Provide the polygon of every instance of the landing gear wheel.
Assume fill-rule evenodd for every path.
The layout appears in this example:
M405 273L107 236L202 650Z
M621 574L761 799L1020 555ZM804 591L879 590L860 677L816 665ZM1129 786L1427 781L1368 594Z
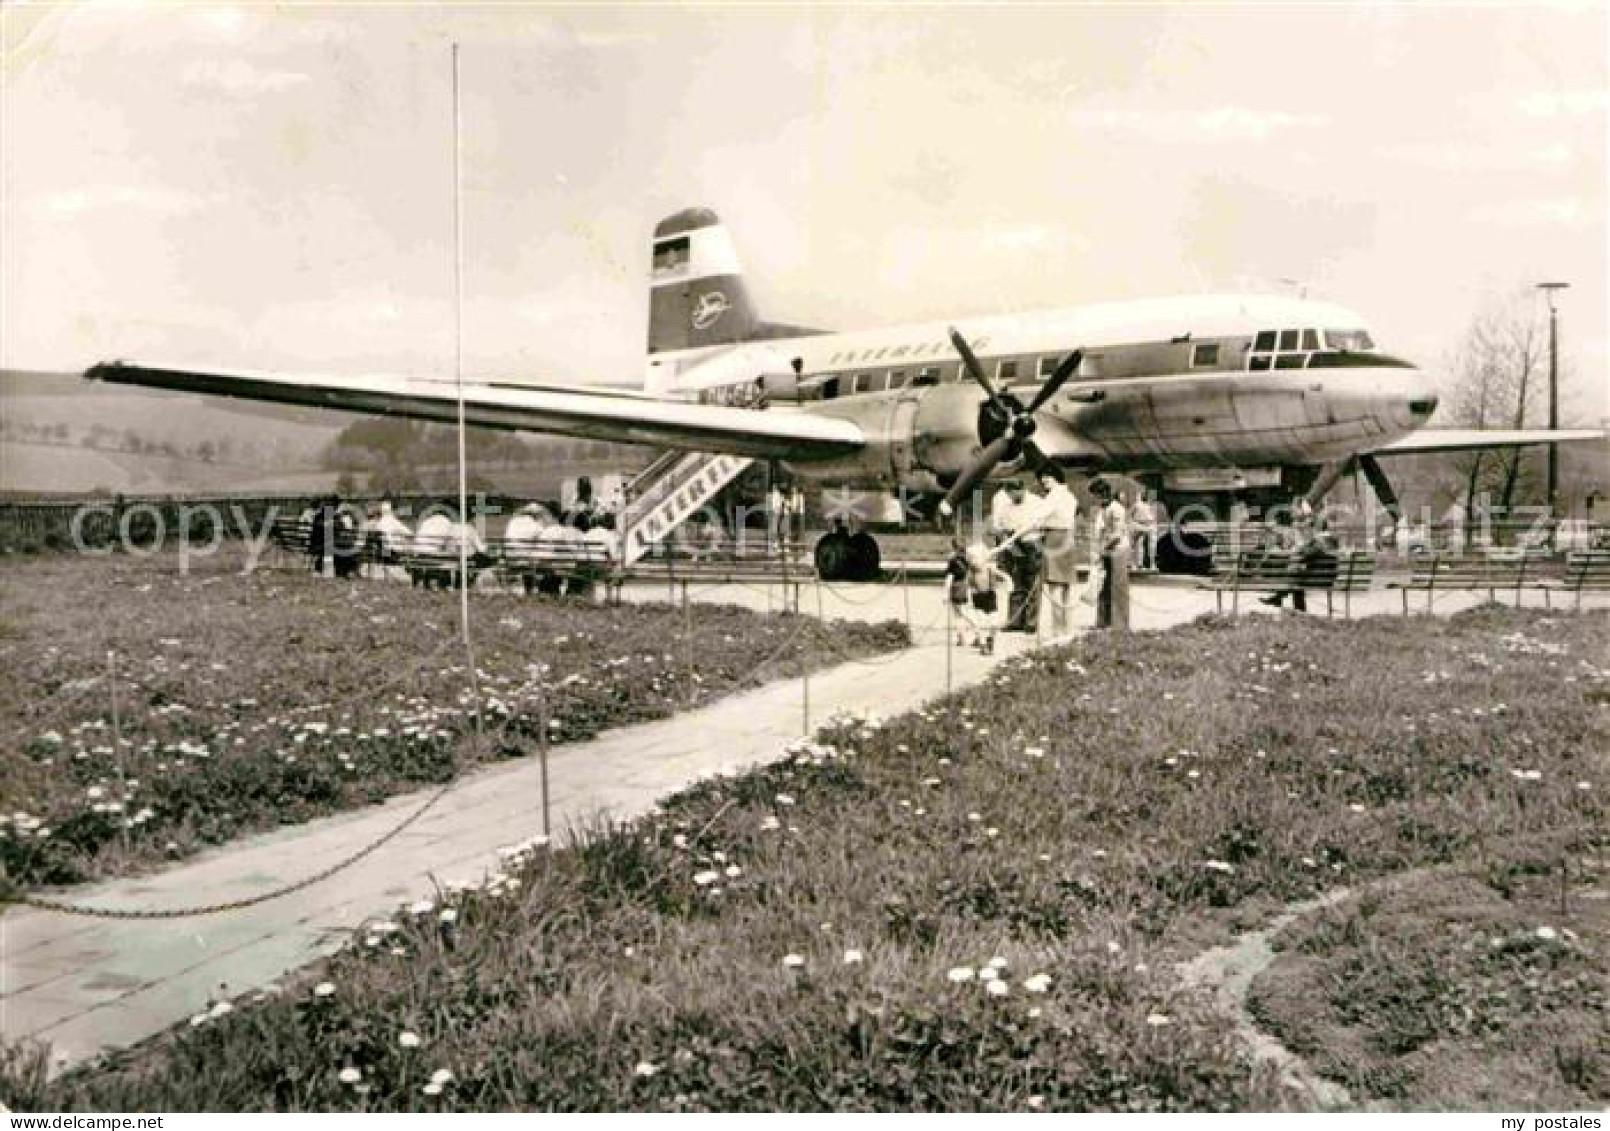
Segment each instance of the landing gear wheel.
M840 531L830 531L818 540L814 549L814 562L819 579L823 581L837 581L845 578L850 564L850 536Z
M875 538L864 531L859 531L848 539L849 557L849 571L848 576L850 580L866 582L878 580L881 574L881 553Z

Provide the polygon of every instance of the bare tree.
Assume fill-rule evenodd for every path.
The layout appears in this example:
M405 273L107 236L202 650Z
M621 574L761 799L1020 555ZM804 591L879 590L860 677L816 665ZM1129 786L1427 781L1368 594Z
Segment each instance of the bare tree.
M1522 292L1487 304L1474 320L1456 354L1453 368L1456 382L1448 399L1450 423L1477 428L1501 427L1524 428L1530 411L1535 409L1537 383L1546 375L1547 333L1539 316L1534 293ZM1519 492L1533 487L1536 477L1525 449L1512 448L1494 452L1477 451L1461 458L1466 514L1472 515L1479 495L1497 496L1499 507L1507 513Z

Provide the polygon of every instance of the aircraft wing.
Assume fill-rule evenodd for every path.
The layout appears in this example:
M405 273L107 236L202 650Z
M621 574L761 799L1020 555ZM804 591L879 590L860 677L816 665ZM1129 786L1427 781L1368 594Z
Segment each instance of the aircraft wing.
M1424 429L1409 434L1369 453L1377 456L1470 450L1602 440L1606 437L1605 431L1590 429L1560 430L1534 429L1508 430L1465 429Z
M466 423L485 427L542 432L591 439L804 462L838 457L859 450L865 442L861 429L851 422L782 408L762 410L700 404L630 395L619 389L464 382L463 391ZM115 362L93 366L83 376L96 381L279 403L402 416L451 423L458 419L458 388L456 383L401 377L296 376L238 371L193 371Z

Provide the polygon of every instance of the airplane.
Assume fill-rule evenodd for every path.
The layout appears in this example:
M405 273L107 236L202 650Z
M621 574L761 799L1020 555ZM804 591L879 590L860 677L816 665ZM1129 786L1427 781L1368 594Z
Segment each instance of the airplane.
M1285 296L1238 294L1165 297L853 332L831 332L763 321L751 300L731 235L714 211L701 207L682 210L657 223L651 240L647 368L641 389L478 380L461 385L468 424L775 460L797 478L840 487L940 495L944 514L982 483L1052 463L1078 473L1120 472L1159 489L1164 505L1203 474L1273 483L1286 497L1318 501L1347 471L1360 470L1396 520L1401 507L1379 460L1394 455L1599 439L1600 431L1427 429L1439 401L1427 373L1381 347L1363 317L1339 305ZM220 369L197 370L117 361L95 365L84 376L99 381L448 422L458 419L458 383L403 377L300 376ZM867 533L834 529L817 546L816 563L829 580L877 572L878 549Z

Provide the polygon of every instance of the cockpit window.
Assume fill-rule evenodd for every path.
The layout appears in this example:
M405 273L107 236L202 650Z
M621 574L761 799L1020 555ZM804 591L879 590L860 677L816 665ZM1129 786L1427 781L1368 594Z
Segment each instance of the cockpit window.
M1328 348L1341 351L1369 351L1375 348L1370 334L1363 329L1349 330L1339 330L1329 329L1324 332Z
M1248 355L1247 368L1254 371L1302 368L1306 367L1310 355L1320 349L1320 333L1313 329L1288 329L1277 331L1272 330L1259 332Z

